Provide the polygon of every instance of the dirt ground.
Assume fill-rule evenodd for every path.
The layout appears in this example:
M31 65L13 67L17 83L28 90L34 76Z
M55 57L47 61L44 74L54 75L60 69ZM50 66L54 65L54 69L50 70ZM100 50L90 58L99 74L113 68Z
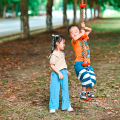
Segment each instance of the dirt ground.
M74 69L74 63L75 57L73 49L71 44L71 40L68 34L67 28L61 28L57 29L50 33L46 32L38 34L34 34L31 38L25 40L19 39L12 41L8 41L0 44L0 120L38 120L42 119L47 120L59 120L63 119L68 120L66 119L77 120L120 120L120 31L101 31L93 30L89 37L88 43L90 48L91 56L91 65L94 69L96 75L97 81L96 85L92 88L92 93L96 95L96 98L86 102L80 101L81 83L77 78ZM50 75L51 71L49 65L49 60L48 58L51 52L51 48L52 34L60 34L66 37L66 42L65 51L67 66L68 64L68 69L71 73L71 76L69 78L69 91L70 99L73 109L74 107L74 112L61 111L60 107L61 107L61 92L60 95L60 106L58 110L57 110L56 114L49 114L49 101L50 93L49 95L50 83ZM102 22L102 20L95 20L87 23L88 26L95 23L100 24L99 22Z

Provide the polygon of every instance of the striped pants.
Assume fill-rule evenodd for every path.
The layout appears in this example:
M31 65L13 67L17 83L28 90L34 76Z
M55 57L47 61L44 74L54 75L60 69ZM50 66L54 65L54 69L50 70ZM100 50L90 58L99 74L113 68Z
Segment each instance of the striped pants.
M86 69L80 64L84 62L75 62L74 67L75 70L78 78L81 82L82 83L82 87L87 87L88 85L91 89L93 87L96 82L96 79L95 74L93 68L89 65L90 66L86 67Z

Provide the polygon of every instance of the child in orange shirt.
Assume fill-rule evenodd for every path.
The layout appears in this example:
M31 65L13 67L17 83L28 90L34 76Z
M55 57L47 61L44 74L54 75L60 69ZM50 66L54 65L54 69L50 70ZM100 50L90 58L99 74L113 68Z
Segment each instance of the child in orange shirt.
M74 67L75 70L78 78L82 83L82 91L80 95L80 98L84 100L87 99L87 96L91 98L95 98L95 94L94 96L93 94L89 92L90 90L96 82L95 74L94 73L93 68L89 65L86 69L80 64L84 62L83 51L83 41L80 37L84 35L88 35L87 36L84 40L85 45L85 49L87 53L87 57L86 60L89 64L90 62L90 52L89 47L87 43L87 41L89 38L88 36L92 29L87 27L86 28L84 23L81 23L82 29L81 31L80 28L76 25L74 25L70 26L68 30L69 34L69 35L72 39L71 43L73 47L75 54L76 57ZM86 29L86 33L85 31Z

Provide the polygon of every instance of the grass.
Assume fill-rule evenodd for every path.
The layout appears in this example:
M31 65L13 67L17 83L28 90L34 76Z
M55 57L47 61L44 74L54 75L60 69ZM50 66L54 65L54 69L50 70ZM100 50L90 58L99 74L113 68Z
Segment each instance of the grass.
M104 12L103 14L103 18L119 18L120 16L120 11L115 11L112 13L113 12L109 12L109 14Z
M81 83L77 79L76 74L74 70L74 53L69 40L66 40L66 47L65 51L66 55L66 60L68 64L68 69L71 73L71 76L69 78L69 91L71 103L75 111L71 113L65 111L61 111L60 107L61 107L61 93L60 96L60 106L58 110L55 114L49 114L48 109L49 111L49 100L50 74L51 70L47 67L48 65L48 60L44 55L40 55L40 59L43 58L42 61L37 63L36 59L31 59L35 61L35 66L32 66L33 72L29 71L30 68L25 68L23 72L21 69L21 73L15 70L11 70L11 72L14 76L15 80L10 79L6 77L2 78L0 82L0 86L2 94L0 101L0 120L14 120L18 119L33 120L38 120L42 119L49 120L53 120L57 119L64 120L78 120L76 119L98 120L103 119L107 116L108 118L110 115L108 114L109 110L106 110L106 107L111 107L114 112L112 112L110 116L120 115L119 113L120 99L119 95L120 91L120 62L119 64L120 58L119 59L120 51L119 53L120 42L119 31L120 27L120 23L118 19L101 19L99 20L91 21L86 24L91 27L93 30L89 37L91 38L88 42L91 52L91 65L94 69L97 80L97 82L92 91L98 98L94 99L89 102L82 102L79 100L79 96L81 89ZM29 78L24 79L19 75L22 73L29 73ZM14 93L17 99L10 101L9 100L11 93ZM51 45L48 41L48 45L43 51L48 53ZM65 30L60 28L59 32L63 31L63 34L65 34ZM8 70L1 72L4 74ZM100 96L104 99L99 99ZM42 50L40 48L40 53Z
M111 19L113 20L107 19L104 19L100 20L96 22L92 22L87 24L87 26L91 27L93 29L91 30L98 31L103 31L101 32L106 31L116 31L120 30L120 28L119 19ZM114 33L113 32L113 34L114 34Z

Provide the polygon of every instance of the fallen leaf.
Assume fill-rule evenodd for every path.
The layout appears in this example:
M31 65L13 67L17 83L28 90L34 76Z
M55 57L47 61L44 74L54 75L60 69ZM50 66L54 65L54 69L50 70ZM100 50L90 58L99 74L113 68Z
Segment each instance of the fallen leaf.
M11 94L9 99L7 99L11 102L17 99L15 95L13 94Z
M102 100L104 98L102 97L98 97L99 100Z
M86 108L86 109L90 107L86 106L82 106L82 108Z
M114 100L114 103L118 103L118 100Z
M108 97L110 97L110 95L105 95Z
M37 82L35 80L31 82Z
M107 112L107 114L112 114L112 112Z

